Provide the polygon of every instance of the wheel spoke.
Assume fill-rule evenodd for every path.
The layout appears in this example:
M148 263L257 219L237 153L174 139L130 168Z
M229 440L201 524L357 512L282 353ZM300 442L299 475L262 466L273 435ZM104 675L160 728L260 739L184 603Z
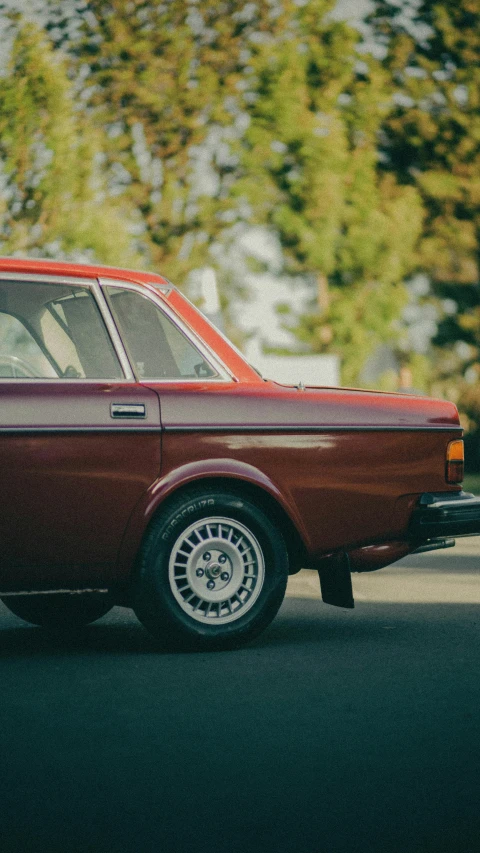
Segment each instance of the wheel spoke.
M169 567L169 576L172 591L181 608L196 621L212 624L221 624L236 620L253 606L263 586L265 567L262 551L253 533L241 523L233 519L216 517L209 517L193 523L184 530L173 547Z

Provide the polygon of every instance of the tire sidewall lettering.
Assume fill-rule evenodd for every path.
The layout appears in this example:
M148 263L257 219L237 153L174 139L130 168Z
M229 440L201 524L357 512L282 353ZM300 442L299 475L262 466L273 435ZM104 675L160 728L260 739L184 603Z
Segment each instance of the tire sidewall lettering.
M133 593L135 614L165 648L179 647L205 650L236 648L259 634L271 621L283 600L288 572L288 558L279 528L274 525L265 512L251 501L230 493L209 491L186 497L183 503L179 497L169 511L166 507L164 516L158 515L145 542ZM264 558L266 568L263 585L258 598L250 609L233 622L220 625L206 624L195 620L181 609L172 591L168 569L171 551L179 537L191 524L215 515L241 522L256 538Z
M207 498L196 501L190 503L174 516L161 535L161 539L166 542L172 534L177 532L178 525L196 513L204 510L215 505L215 500L212 498Z

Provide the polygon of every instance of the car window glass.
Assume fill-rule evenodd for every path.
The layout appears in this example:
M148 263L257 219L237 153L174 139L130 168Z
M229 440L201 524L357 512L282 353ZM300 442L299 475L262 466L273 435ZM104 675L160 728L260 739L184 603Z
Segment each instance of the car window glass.
M79 376L85 375L75 346L67 331L61 326L53 313L48 310L44 310L40 317L40 324L44 341L48 342L48 348L50 352L54 357L62 372L65 372L70 365L70 373L74 372Z
M123 372L93 295L87 287L61 285L39 282L16 282L0 281L0 311L6 319L0 327L0 376L20 379L20 365L13 359L21 359L27 364L23 368L24 374L32 378L97 379L123 379Z
M140 294L130 290L114 287L106 287L116 321L122 333L124 341L140 378L151 379L187 379L210 378L217 376L216 372L204 359L194 345L154 302Z
M64 375L73 378L77 376L84 378L119 378L123 375L116 355L93 296L87 289L76 288L69 293L49 302L42 316L42 328L51 353L59 364Z
M20 378L53 377L57 375L54 369L44 354L32 335L19 319L6 313L0 313L0 378Z

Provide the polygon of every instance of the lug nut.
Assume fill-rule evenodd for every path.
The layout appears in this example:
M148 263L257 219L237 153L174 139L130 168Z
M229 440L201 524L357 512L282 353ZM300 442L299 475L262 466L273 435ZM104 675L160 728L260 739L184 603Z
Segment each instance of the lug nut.
M210 552L205 552L203 556L203 558L205 561L209 561L211 559L211 555Z
M197 577L201 577L204 575L204 571L202 568L198 568L196 571L196 575Z
M215 589L215 583L213 580L209 580L207 583L207 587L210 591L211 590Z
M221 580L225 582L229 580L229 576L228 572L223 572L220 577L221 577Z
M224 553L219 556L218 562L221 564L223 564L226 562L227 558Z

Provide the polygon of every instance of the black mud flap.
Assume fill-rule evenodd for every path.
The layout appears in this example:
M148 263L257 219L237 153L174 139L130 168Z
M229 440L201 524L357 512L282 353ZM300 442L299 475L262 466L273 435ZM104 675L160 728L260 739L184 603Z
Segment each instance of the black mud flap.
M347 553L341 553L326 560L320 569L318 569L322 598L325 603L344 608L354 608L354 602L349 558Z

